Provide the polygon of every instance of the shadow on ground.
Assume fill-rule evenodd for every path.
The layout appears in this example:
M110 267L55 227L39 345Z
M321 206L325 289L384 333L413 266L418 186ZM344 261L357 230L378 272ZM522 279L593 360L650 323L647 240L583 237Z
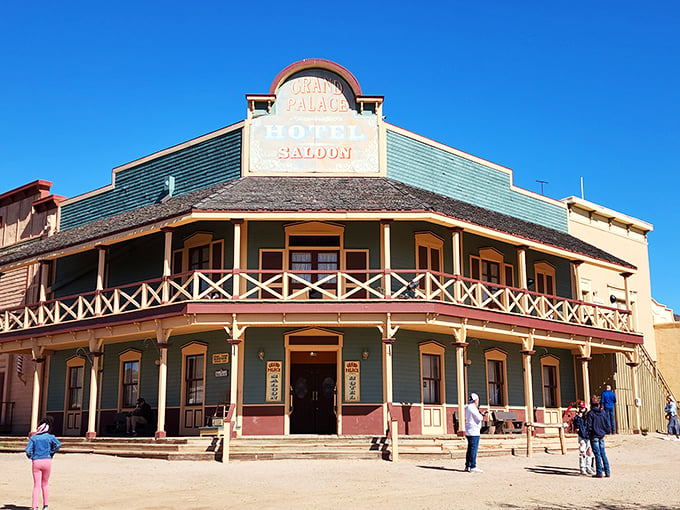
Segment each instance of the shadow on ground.
M579 470L575 468L567 468L551 466L535 466L524 468L528 471L538 474L554 475L567 476L582 476Z
M565 505L537 501L539 502L533 502L530 506L524 505L501 504L498 508L505 509L525 509L574 510L666 510L677 510L678 506L670 506L654 504L646 505L635 504L619 502L600 502L589 504L563 504Z
M12 504L7 503L0 507L0 510L31 510L31 508L26 506L19 506Z

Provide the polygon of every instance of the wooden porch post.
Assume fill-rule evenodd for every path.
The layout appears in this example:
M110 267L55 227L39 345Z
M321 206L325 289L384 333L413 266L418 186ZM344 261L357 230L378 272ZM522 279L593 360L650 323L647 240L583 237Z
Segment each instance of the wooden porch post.
M32 349L32 356L34 363L33 385L32 392L30 431L35 432L38 426L40 407L40 400L42 389L42 377L45 360L43 353L43 348L35 346Z
M392 220L381 220L381 239L382 243L381 258L382 267L384 272L384 296L389 299L391 296L391 249L391 226Z
M171 265L172 255L172 246L173 228L169 227L166 227L160 230L164 233L164 250L162 276L163 278L162 294L161 298L163 303L167 303L169 300L169 288L168 279L172 271Z
M451 227L452 241L452 258L453 276L462 276L462 235L463 229L459 227ZM454 298L456 301L460 301L461 294L460 285L457 281L454 287Z
M233 299L238 299L240 295L240 284L239 271L241 268L241 233L244 220L242 219L232 219L233 229L234 227L233 238L233 267L234 271L233 274L233 288L232 295Z
M533 383L531 357L535 353L533 331L529 336L522 339L523 371L524 380L525 412L525 423L529 423L533 424L534 420L533 411ZM527 442L527 457L532 456L533 445L532 447L534 426L526 426Z
M626 309L631 312L629 316L629 322L628 326L631 330L636 329L635 319L632 314L632 305L631 296L629 286L629 279L632 273L626 272L627 273L620 273L624 280L624 284L625 300Z
M589 406L591 398L590 394L589 373L589 362L592 358L591 353L591 346L589 342L584 345L579 346L580 355L578 358L581 362L582 374L583 396L583 401Z
M571 260L570 264L572 283L572 287L573 291L572 295L572 299L579 301L583 299L581 288L580 267L584 261L575 260Z
M171 334L171 329L163 329L159 323L157 323L156 332L156 338L160 353L158 383L158 399L157 422L157 429L155 433L155 438L165 438L167 435L165 428L166 407L167 395L167 352L169 345L168 340Z
M461 437L465 435L465 411L466 399L465 376L465 349L468 345L467 338L466 324L464 323L458 328L454 328L454 336L456 341L451 343L456 349L457 387L458 413L458 428L457 435Z
M637 368L639 365L638 351L636 350L631 353L626 353L626 355L629 360L626 364L631 368L632 382L632 389L634 400L634 417L635 427L633 431L634 434L641 434L641 425L640 406L638 405L639 399L638 387Z
M102 341L95 338L94 333L90 330L89 347L89 355L91 362L89 399L88 412L88 425L86 433L86 438L92 438L96 437L96 422L97 412L98 390L99 363L102 353L101 351Z
M528 290L528 282L526 260L526 256L527 246L517 246L518 268L518 279L519 289ZM529 303L528 295L524 292L520 299L523 314L524 313L528 313Z
M101 292L104 287L104 281L106 265L106 261L107 247L103 245L97 245L98 259L96 282L95 315L100 315L102 310L101 303Z

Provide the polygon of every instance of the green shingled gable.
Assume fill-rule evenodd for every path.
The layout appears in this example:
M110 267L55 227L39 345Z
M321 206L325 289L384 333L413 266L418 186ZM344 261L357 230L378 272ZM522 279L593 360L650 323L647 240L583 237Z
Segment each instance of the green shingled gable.
M122 212L158 202L163 195L165 179L169 176L175 177L175 197L218 183L239 178L241 171L241 150L242 130L238 129L200 143L139 164L116 174L115 188L63 206L61 213L61 230L65 230L100 219L110 217Z
M510 175L506 173L484 165L395 132L387 130L387 177L424 189L494 211L564 232L568 232L566 208L532 197L511 189Z

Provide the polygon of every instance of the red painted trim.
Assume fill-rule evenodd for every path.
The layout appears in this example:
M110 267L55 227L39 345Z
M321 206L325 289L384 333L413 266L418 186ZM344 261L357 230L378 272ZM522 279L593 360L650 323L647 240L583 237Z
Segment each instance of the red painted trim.
M33 207L37 210L54 208L67 199L66 197L58 195L49 195L49 196L36 200L32 203Z
M303 59L288 66L281 71L274 79L269 91L269 95L275 95L283 82L292 75L303 70L316 68L328 70L339 75L350 85L355 97L362 95L361 88L357 79L351 72L342 66L332 61L324 59Z
M32 182L9 191L2 194L0 194L0 205L6 205L10 203L18 201L28 196L35 194L40 194L42 199L46 193L48 193L52 185L52 181L40 180L40 179Z

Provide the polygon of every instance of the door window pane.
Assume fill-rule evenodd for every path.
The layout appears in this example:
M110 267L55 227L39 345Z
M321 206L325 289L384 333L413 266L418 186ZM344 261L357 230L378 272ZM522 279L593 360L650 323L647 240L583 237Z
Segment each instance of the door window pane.
M136 360L132 361L126 361L123 365L123 401L122 406L126 408L135 407L137 399L139 395L139 361Z
M69 368L69 409L81 409L83 390L83 384L84 366L75 366Z
M557 394L558 387L557 380L557 367L550 365L543 365L543 383L544 403L545 407L549 407L554 408L558 407Z
M422 355L423 401L426 404L441 404L440 391L441 382L440 365L440 355L424 354Z
M488 382L489 406L505 406L504 397L504 372L503 361L497 360L487 360Z
M204 357L203 353L198 355L190 355L185 357L186 369L186 394L185 401L186 405L202 405L204 400Z

